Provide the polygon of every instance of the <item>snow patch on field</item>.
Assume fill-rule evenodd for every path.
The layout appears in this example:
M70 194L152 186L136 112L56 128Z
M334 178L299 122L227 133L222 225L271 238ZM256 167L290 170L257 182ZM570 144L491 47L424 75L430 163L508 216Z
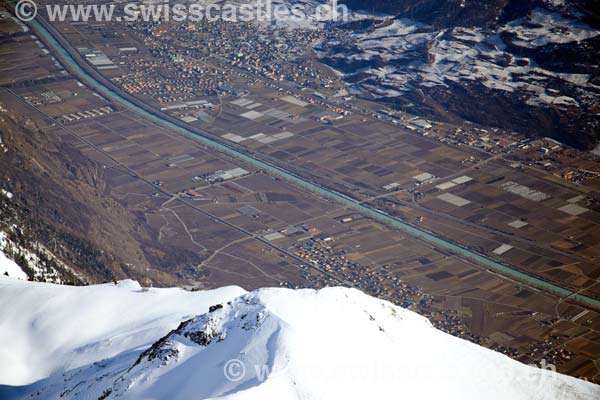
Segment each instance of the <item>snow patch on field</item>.
M600 32L574 18L568 18L560 14L538 7L532 11L529 16L513 21L506 26L502 31L514 33L518 39L513 43L519 46L533 48L544 46L552 43L561 44L574 42L578 42L596 37Z
M5 197L10 200L13 198L13 194L11 192L7 191L4 189L0 189L0 195L4 196ZM2 142L0 138L0 140L0 145Z

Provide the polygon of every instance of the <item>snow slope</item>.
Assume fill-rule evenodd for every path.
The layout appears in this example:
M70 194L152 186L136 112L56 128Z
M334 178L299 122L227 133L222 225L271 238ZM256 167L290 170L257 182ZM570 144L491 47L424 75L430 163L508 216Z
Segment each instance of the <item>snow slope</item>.
M320 290L265 289L246 294L239 288L227 288L208 292L188 293L175 289L143 291L133 282L82 288L70 288L24 282L3 278L0 282L1 343L22 343L1 354L3 360L12 353L12 361L23 366L17 375L3 361L0 371L1 382L14 385L49 376L42 381L20 388L0 387L0 397L86 399L362 399L406 398L444 399L595 399L600 397L600 387L572 378L521 364L502 355L438 331L424 317L351 289L331 288ZM194 309L203 314L211 303L210 312L191 318L185 316ZM32 359L25 360L33 355L42 360L43 372ZM165 336L167 325L175 329ZM143 347L155 340L151 347Z
M515 46L534 48L550 44L562 44L586 40L598 36L600 32L576 20L570 20L543 9L535 9L529 18L520 19L500 28L498 32L480 29L458 27L448 30L438 31L431 27L408 19L396 19L371 31L350 35L350 43L329 42L316 47L318 54L352 82L353 91L369 93L374 97L399 97L419 84L426 86L446 86L448 82L479 81L489 88L509 92L520 90L527 94L531 104L552 103L557 96L549 96L545 93L544 82L552 79L567 82L583 90L597 89L590 81L591 76L584 74L566 74L547 70L539 67L534 60L508 52L502 38L505 33L512 33L517 37L509 43Z
M120 281L118 285L110 284L80 287L28 282L2 277L0 281L0 344L0 384L23 385L31 383L55 373L60 373L151 344L183 320L207 311L210 305L236 297L244 293L243 289L236 287L228 287L205 292L191 292L180 289L142 289L136 281Z
M27 274L23 271L19 265L9 258L4 254L3 250L7 244L6 234L0 230L0 275L8 274L8 276L15 278L24 280L28 280ZM9 192L4 189L0 189L0 196L6 197L9 201L13 198L13 194ZM2 141L0 137L0 145L2 145Z
M28 280L27 274L23 271L21 267L12 260L6 256L2 250L7 242L6 236L4 232L0 232L0 275L8 274L8 276L19 279L24 280Z

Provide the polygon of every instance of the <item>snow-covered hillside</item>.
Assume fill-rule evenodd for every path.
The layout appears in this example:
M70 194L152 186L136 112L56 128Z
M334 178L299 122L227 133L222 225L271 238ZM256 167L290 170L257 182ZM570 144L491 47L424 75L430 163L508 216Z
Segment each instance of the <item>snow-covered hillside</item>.
M245 293L240 287L229 287L207 292L191 292L180 289L144 289L135 281L120 281L118 285L108 284L80 287L28 282L2 277L0 281L0 342L10 346L0 346L0 384L25 385L55 374L89 365L98 361L148 346L181 322L207 310L210 305L230 299Z
M341 32L317 44L316 51L321 60L339 72L353 94L402 107L416 114L444 118L444 113L428 108L426 99L434 99L446 110L468 120L530 134L549 136L576 147L591 149L598 139L597 106L600 100L599 71L596 60L600 42L600 30L578 7L575 0L538 2L530 8L525 7L513 16L507 12L504 18L490 18L487 24L472 25L460 18L444 17L438 7L433 7L439 14L430 25L424 11L418 20L412 19L413 13L401 13L396 16L374 16L361 24L353 23L341 27ZM484 2L470 2L465 7L472 23L477 16L470 14ZM554 114L550 123L543 122ZM430 0L444 5L444 1Z
M8 276L19 279L24 280L28 280L27 274L23 271L21 267L11 259L7 257L3 250L7 243L7 241L5 233L0 231L0 275Z
M584 90L597 88L590 80L590 74L572 74L556 72L539 67L534 60L514 54L507 50L507 46L533 48L554 44L577 43L598 36L600 32L581 22L541 8L535 8L529 17L516 20L496 31L491 31L478 28L457 28L441 31L409 19L396 19L364 33L358 33L349 37L351 41L347 43L333 42L325 43L319 48L321 57L340 70L353 85L354 91L371 93L375 98L400 96L420 84L426 86L445 86L448 82L479 81L488 88L512 92L521 89L531 105L542 103L557 103L557 91L551 97L544 88L545 80L560 80ZM577 101L570 99L567 103L577 105Z
M0 278L0 341L5 344L0 350L0 398L79 399L361 399L366 398L483 399L594 399L600 397L600 387L572 378L521 364L502 355L438 331L423 317L352 289L332 288L320 290L265 289L249 293L235 287L202 292L189 292L178 289L143 289L133 281L86 287L69 287L20 281L9 278Z

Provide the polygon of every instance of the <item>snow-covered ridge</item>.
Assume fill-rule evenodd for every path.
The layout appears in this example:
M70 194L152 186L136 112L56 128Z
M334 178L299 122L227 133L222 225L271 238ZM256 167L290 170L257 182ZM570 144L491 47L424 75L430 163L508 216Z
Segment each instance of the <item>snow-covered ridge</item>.
M175 327L183 320L207 311L210 305L236 297L246 292L238 287L228 287L206 292L191 292L180 289L164 289L142 288L136 281L122 281L118 283L78 287L28 282L0 276L0 342L10 346L0 346L0 385L26 385L53 375L91 365L96 362L132 351L138 353Z
M190 292L179 289L143 289L134 281L84 287L69 287L0 278L0 341L11 344L0 349L0 398L127 399L337 399L371 398L478 399L596 399L600 394L600 387L572 378L521 364L502 355L438 331L424 317L351 289L335 288L312 290L262 289L251 293L232 287L202 292Z

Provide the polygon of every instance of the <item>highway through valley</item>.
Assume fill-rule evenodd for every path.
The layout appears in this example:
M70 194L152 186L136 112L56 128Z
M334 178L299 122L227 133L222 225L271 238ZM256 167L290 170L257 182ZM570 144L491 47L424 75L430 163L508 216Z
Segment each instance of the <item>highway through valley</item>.
M160 112L153 112L140 104L129 95L109 86L89 71L90 65L83 65L84 61L74 54L75 50L64 45L65 41L47 22L35 19L27 23L72 74L88 86L104 96L130 110L135 112L156 123L199 141L210 147L294 184L351 208L380 222L474 261L501 275L529 284L533 286L596 308L600 309L600 300L586 296L498 262L488 257L454 243L448 240L409 224L382 211L364 204L360 201L311 181L257 156L243 151L241 149L216 140L211 134L200 134L197 129L187 128L182 124L160 115Z

